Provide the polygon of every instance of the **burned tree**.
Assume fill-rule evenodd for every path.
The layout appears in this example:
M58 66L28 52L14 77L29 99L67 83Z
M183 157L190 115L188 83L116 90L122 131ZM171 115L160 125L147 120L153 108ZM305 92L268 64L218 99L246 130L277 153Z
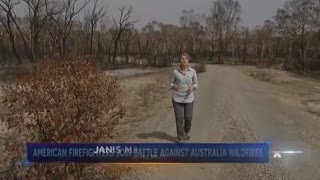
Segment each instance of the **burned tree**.
M16 37L15 29L13 24L16 23L13 21L17 20L14 18L16 17L14 12L13 10L15 6L19 4L19 2L18 1L10 0L1 0L0 3L0 12L2 12L0 15L0 21L2 25L6 31L9 37L11 48L13 52L13 53L17 60L20 65L22 62L17 50L15 41ZM1 14L4 13L4 15Z
M220 62L222 62L222 57L223 55L227 55L230 42L233 40L234 36L238 29L238 25L240 21L240 11L241 7L239 2L236 0L219 0L214 2L213 7L211 8L209 17L207 19L207 23L211 30L214 31L215 36L212 36L217 38L218 47L219 51L218 60ZM212 39L213 42L216 39Z
M30 39L30 45L32 53L32 61L37 61L37 60L39 56L39 44L41 36L41 33L47 21L48 15L45 10L46 4L46 0L24 0L22 1L26 3L28 11L28 15L27 16L29 21Z
M132 10L131 6L129 9L126 5L122 5L120 9L120 16L118 21L117 22L115 18L114 21L115 27L114 27L112 39L114 43L109 45L114 47L113 48L112 56L111 57L109 53L109 59L110 59L112 64L114 64L118 52L118 48L121 36L122 36L125 31L126 30L130 27L134 25L137 21L138 20L134 21L131 20L132 16ZM111 47L108 48L111 49Z
M90 18L90 24L90 54L93 54L93 47L94 31L96 30L97 26L99 20L104 17L106 13L104 5L100 6L100 8L96 7L98 6L98 0L95 0L94 2L94 6L91 13Z
M66 46L67 40L71 32L72 28L74 24L74 19L86 6L89 2L90 1L86 0L78 7L76 6L79 6L78 2L80 1L78 0L66 0L60 3L52 1L51 0L49 4L49 0L45 0L48 2L46 8L47 14L49 15L49 19L52 24L53 24L55 28L49 28L49 31L51 35L52 39L55 39L55 41L58 45L59 50L59 54L63 55L63 57L66 53ZM51 31L54 30L56 31Z

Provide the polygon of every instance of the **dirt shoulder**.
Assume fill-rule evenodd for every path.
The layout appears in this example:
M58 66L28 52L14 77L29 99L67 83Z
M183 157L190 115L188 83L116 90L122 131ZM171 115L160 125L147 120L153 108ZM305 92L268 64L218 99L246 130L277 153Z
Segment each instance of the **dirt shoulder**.
M278 93L281 93L281 100L289 105L299 106L309 112L320 116L320 80L305 76L295 74L291 72L284 71L273 69L266 68L262 69L263 68L257 68L253 66L235 66L234 68L246 74L254 79L268 83L280 87L284 90Z
M121 120L116 128L115 141L118 142L126 142L134 130L142 123L146 120L160 112L159 111L158 107L162 105L168 98L170 94L169 87L170 78L172 68L162 68L164 69L142 70L137 72L129 76L125 73L119 76L121 78L120 83L122 87L123 93L123 101L125 104L126 109L126 113L125 117Z

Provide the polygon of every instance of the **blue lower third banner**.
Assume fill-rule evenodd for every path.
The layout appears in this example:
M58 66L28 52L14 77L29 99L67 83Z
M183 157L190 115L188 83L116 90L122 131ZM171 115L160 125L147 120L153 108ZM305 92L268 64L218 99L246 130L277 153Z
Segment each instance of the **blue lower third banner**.
M42 163L64 163L68 162L77 163L267 163L269 160L269 143L231 144L224 144L194 143L177 144L153 143L149 144L145 143L131 143L105 144L71 143L57 144L29 143L27 145L27 159L29 162Z

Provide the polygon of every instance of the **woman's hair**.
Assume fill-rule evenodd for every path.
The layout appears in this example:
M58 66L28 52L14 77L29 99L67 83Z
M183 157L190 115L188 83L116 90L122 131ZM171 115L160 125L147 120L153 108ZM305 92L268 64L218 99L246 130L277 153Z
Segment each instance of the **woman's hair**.
M180 58L181 60L182 56L186 56L189 61L191 60L190 56L186 53L182 53L180 56Z

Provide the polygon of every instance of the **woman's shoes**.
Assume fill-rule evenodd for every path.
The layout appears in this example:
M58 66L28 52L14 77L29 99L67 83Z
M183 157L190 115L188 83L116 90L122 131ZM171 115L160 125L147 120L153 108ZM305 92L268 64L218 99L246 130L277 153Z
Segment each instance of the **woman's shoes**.
M178 137L177 140L178 143L185 143L186 139L187 138L182 137Z
M185 143L186 140L190 140L191 137L187 134L189 133L186 133L185 137L178 137L177 140L179 143Z
M188 134L187 132L186 134L186 139L189 140L191 138Z

